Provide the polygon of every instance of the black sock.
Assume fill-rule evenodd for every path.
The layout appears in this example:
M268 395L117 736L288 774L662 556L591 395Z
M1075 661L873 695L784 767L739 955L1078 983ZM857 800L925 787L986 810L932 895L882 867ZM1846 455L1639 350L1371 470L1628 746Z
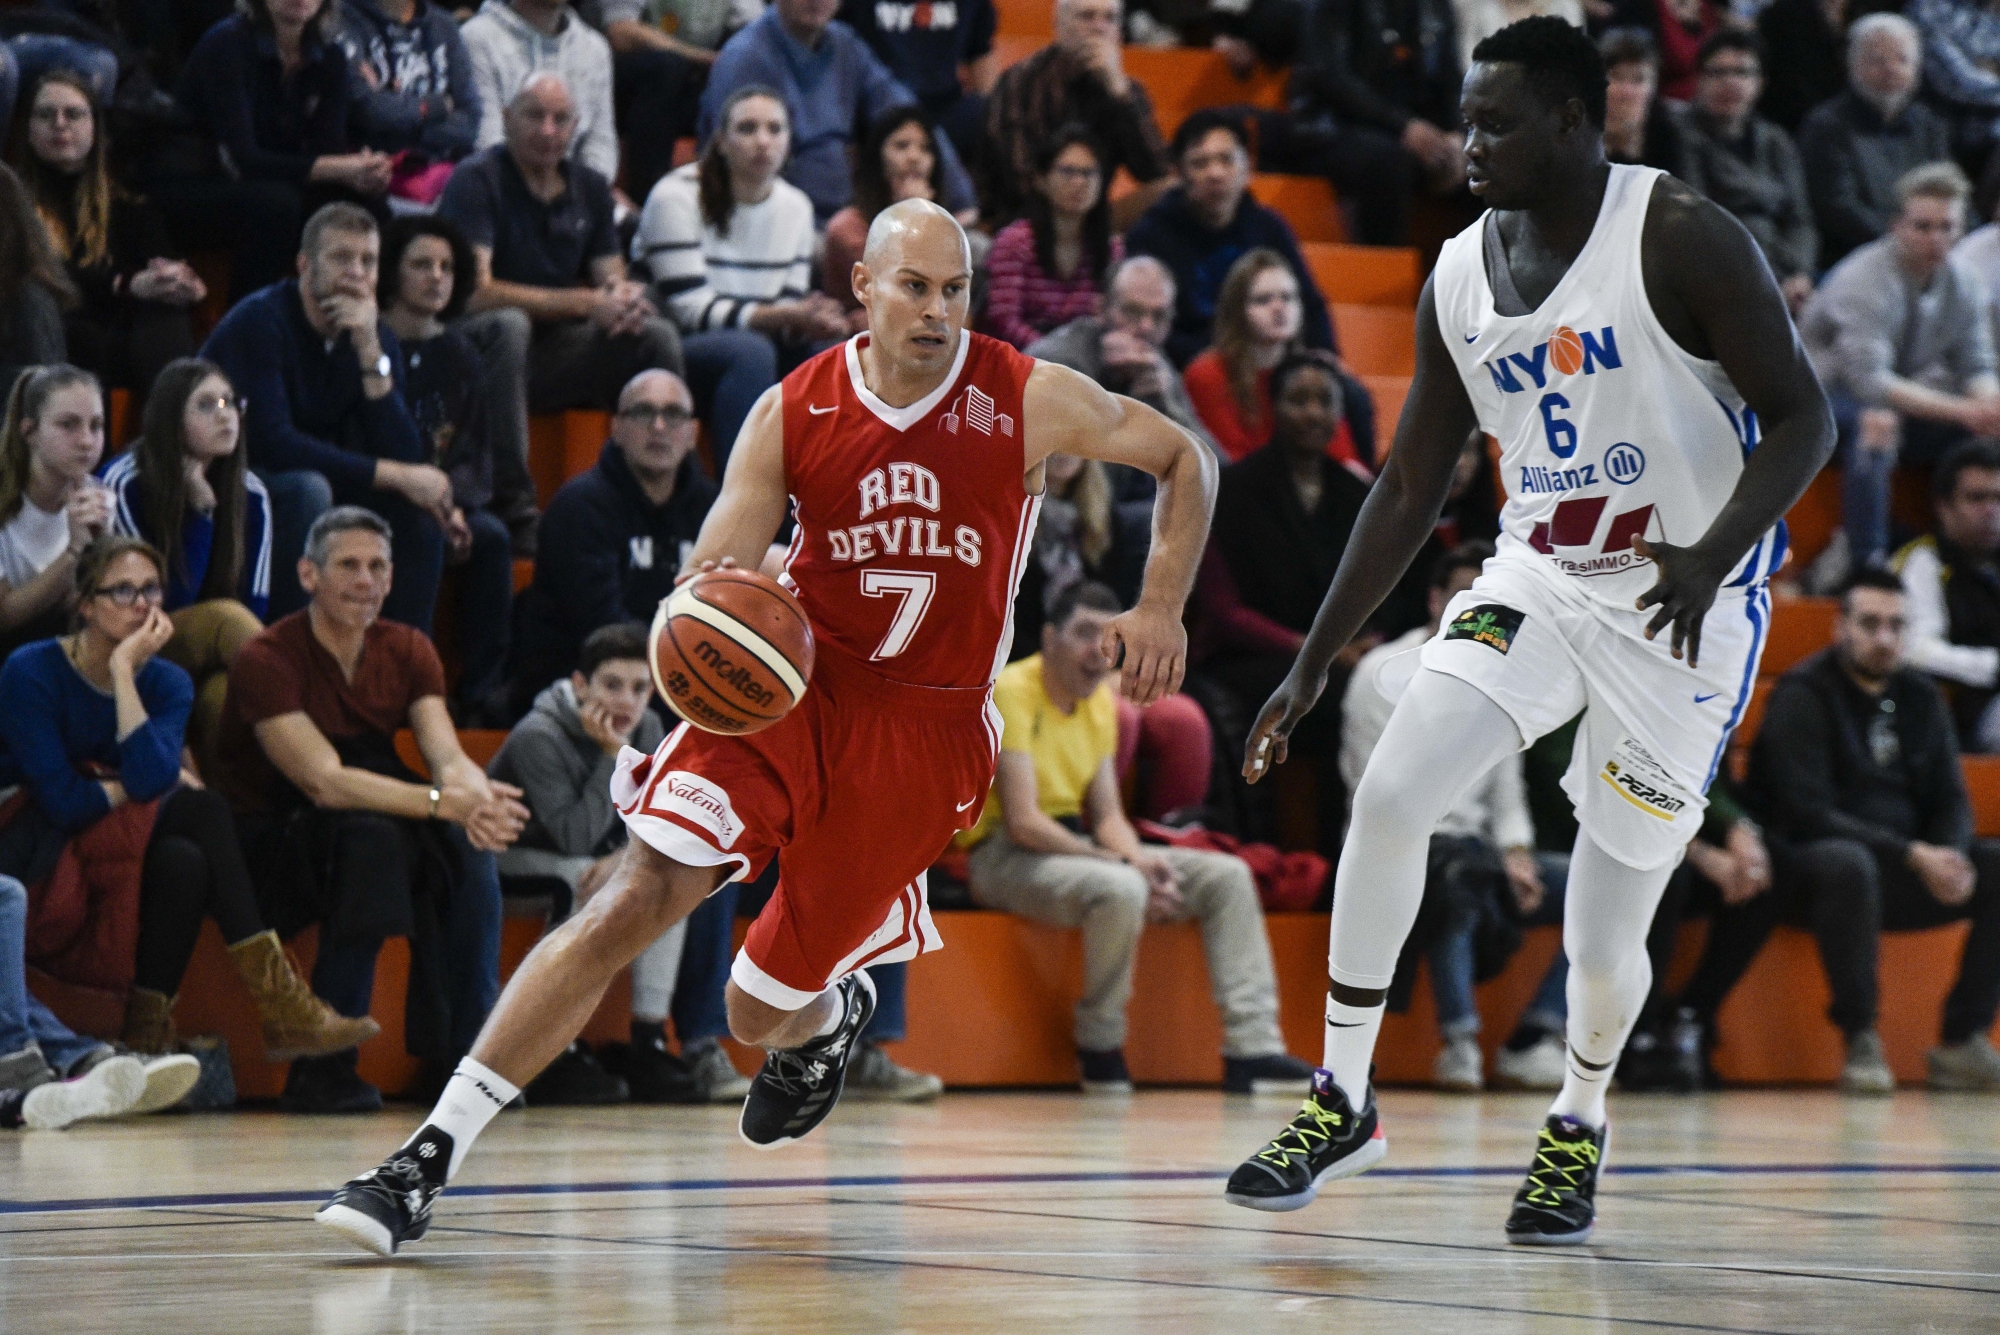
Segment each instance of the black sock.
M24 1123L24 1103L27 1092L17 1089L0 1090L0 1129L19 1129Z
M1516 1028L1505 1044L1505 1049L1510 1052L1519 1053L1531 1049L1550 1032L1539 1025L1524 1023Z
M651 1048L665 1043L664 1026L662 1021L633 1018L630 1024L630 1041L634 1048Z

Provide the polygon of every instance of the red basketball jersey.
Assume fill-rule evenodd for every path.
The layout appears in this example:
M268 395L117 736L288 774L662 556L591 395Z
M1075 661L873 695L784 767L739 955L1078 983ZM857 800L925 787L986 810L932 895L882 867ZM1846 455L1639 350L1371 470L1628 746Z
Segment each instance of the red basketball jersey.
M866 333L812 358L783 380L783 437L788 486L796 506L797 528L786 562L785 581L804 605L816 634L895 682L933 687L988 687L1004 665L1012 640L1012 603L1031 545L1040 499L1024 489L1023 394L1035 361L1000 341L965 330L949 374L934 392L905 408L890 407L866 388L858 354Z

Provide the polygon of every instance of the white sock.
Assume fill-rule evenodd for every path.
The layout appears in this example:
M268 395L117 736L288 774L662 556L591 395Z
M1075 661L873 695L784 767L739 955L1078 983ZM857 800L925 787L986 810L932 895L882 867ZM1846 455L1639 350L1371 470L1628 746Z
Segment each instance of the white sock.
M1653 978L1645 939L1672 866L1640 871L1614 859L1585 832L1577 838L1565 903L1565 948L1569 955L1566 1073L1563 1087L1549 1110L1551 1115L1571 1117L1597 1130L1605 1127L1608 1086L1626 1039L1645 1002Z
M829 1017L814 1034L813 1038L824 1037L834 1032L844 1022L847 1013L845 1000L835 984L820 995L831 997L833 1004L830 1009Z
M443 1132L451 1137L452 1149L445 1175L446 1182L455 1175L472 1143L492 1119L520 1093L516 1087L468 1055L460 1061L425 1125ZM411 1141L413 1145L424 1137L421 1129Z
M1336 1001L1329 995L1326 1005L1326 1023L1323 1052L1323 1065L1347 1097L1352 1108L1358 1111L1365 1106L1368 1097L1370 1064L1385 1011L1385 1002L1368 1007L1351 1006Z

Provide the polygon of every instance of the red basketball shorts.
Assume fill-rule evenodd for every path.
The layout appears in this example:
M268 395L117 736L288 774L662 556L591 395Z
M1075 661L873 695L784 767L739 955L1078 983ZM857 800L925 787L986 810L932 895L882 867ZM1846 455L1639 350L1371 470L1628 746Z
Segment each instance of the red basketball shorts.
M717 736L681 725L650 755L624 750L612 782L612 795L632 836L685 866L733 866L732 880L754 879L776 855L781 873L776 893L753 924L731 971L741 989L778 1009L797 1010L838 979L866 965L907 960L942 945L928 908L926 874L957 832L975 824L992 783L1002 725L986 688L930 688L888 682L822 641L809 691L789 715L762 732L746 737Z

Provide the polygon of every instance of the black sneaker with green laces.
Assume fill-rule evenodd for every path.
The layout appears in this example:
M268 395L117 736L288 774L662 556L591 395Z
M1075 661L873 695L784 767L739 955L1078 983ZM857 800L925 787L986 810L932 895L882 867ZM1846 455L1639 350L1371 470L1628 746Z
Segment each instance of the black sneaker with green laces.
M1312 1202L1322 1183L1356 1175L1379 1163L1386 1156L1386 1140L1380 1127L1372 1088L1362 1112L1355 1114L1345 1093L1334 1082L1329 1071L1321 1067L1313 1073L1313 1086L1296 1117L1275 1139L1243 1163L1228 1179L1224 1200L1243 1207L1273 1212L1297 1210Z
M1587 1241L1593 1229L1595 1188L1608 1137L1607 1129L1594 1129L1571 1117L1551 1115L1540 1130L1535 1156L1526 1179L1516 1195L1505 1229L1509 1242L1522 1245L1576 1245Z

